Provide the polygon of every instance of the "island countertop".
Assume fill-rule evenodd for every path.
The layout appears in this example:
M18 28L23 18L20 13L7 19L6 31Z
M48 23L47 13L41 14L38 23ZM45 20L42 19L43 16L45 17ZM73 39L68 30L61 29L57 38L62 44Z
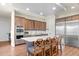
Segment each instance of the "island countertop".
M53 38L54 36L55 35L51 36L46 35L48 36L38 36L28 37L20 38L23 40L31 42L38 40L36 39L41 39L42 38L44 40L49 37Z
M46 36L39 36L27 37L21 38L21 39L26 41L27 42L32 42L37 40L38 39L42 38L43 40L47 40L45 39L49 37L52 38L56 35L49 35L51 36L48 35ZM62 47L62 51L64 48L64 44L65 46L64 39L63 37L61 41ZM58 35L57 34L57 36L58 36ZM59 47L59 49L60 49L60 48Z

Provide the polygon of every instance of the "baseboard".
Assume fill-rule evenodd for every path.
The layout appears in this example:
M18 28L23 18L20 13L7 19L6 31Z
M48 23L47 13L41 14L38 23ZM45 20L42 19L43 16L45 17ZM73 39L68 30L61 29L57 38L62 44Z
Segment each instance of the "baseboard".
M9 41L9 39L4 40L6 39L1 39L0 42L7 41Z
M10 41L0 41L0 43L3 43L8 42Z

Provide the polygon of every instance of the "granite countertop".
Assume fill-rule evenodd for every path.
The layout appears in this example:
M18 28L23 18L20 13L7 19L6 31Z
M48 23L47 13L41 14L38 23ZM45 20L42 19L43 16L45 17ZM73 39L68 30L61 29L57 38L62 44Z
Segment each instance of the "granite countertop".
M30 42L35 41L38 39L42 38L44 40L49 37L53 37L55 36L50 36L46 35L48 36L38 36L28 37L24 37L20 39Z

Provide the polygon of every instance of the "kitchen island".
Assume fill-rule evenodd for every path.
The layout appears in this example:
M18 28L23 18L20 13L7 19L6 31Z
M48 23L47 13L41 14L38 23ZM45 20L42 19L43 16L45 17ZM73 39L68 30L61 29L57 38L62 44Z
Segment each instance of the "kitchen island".
M47 40L45 39L49 37L52 38L56 36L52 35L49 36L50 35L48 35L46 36L39 36L27 37L22 38L20 39L25 40L26 44L26 50L29 48L27 47L33 44L31 42L38 40L36 39L40 39ZM64 44L64 40L61 40L62 48L63 51ZM61 39L63 39L62 37ZM57 35L57 37L58 37L58 36ZM60 50L60 47L59 48ZM27 54L28 56L28 53Z

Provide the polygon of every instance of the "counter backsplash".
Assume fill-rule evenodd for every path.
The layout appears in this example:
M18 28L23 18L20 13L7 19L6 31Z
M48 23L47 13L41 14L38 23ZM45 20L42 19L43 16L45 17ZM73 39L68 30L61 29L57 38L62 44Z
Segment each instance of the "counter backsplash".
M25 32L24 36L31 35L38 35L47 34L47 32L45 31L32 31L29 30L25 31Z

